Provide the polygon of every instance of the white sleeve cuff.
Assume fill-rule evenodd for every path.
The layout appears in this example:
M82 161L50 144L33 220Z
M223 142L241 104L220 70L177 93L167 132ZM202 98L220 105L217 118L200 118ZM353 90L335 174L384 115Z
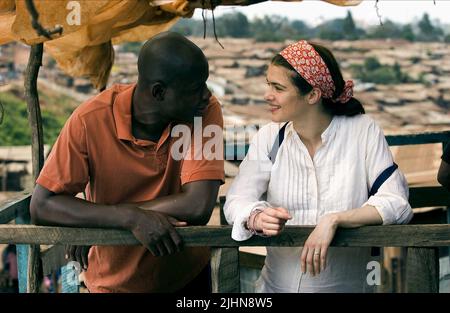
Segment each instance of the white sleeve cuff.
M382 219L383 223L382 225L403 224L407 224L411 220L413 216L413 212L408 202L403 201L399 202L394 205L385 199L381 197L375 196L371 196L366 203L362 205L369 205L374 206Z
M393 216L381 201L375 197L371 196L366 203L363 204L363 206L368 205L375 207L375 208L381 217L383 222L382 225L388 225L395 224L395 216Z
M270 207L269 203L265 201L259 201L254 203L243 209L241 213L236 218L233 224L231 238L237 241L243 241L248 239L254 236L252 232L246 228L246 224L249 217L254 210L258 209L263 210L268 207Z

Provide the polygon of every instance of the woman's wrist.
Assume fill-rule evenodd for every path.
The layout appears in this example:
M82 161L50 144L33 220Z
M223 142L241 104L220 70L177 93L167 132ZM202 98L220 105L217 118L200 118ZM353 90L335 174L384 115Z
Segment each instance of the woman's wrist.
M322 219L325 219L326 222L330 224L330 226L336 228L340 226L342 222L342 216L341 212L337 212L339 213L331 213L323 216Z
M258 233L262 231L262 229L261 228L257 226L257 219L260 214L263 211L260 209L255 209L250 215L248 219L247 218L246 228L253 233Z

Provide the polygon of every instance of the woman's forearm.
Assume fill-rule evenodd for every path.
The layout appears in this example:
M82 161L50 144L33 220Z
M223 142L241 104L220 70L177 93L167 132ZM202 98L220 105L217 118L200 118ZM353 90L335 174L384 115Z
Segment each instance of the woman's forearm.
M375 207L370 205L367 205L359 208L337 213L334 213L336 217L336 222L338 227L347 228L354 228L363 226L368 225L381 225L383 222L382 218Z

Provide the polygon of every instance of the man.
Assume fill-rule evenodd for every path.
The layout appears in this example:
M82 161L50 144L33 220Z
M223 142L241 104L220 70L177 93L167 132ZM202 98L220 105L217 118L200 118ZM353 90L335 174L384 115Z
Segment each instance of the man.
M223 158L189 158L179 159L172 157L171 148L178 139L171 135L171 130L178 125L186 125L192 128L194 117L201 116L203 129L210 124L224 128L220 105L207 88L208 64L203 52L191 42L179 34L167 32L158 35L146 42L141 50L138 61L138 83L131 85L115 85L78 107L68 120L52 150L40 175L30 205L33 221L40 224L85 227L117 228L131 231L143 246L95 246L90 249L88 260L85 259L86 248L78 247L75 253L77 258L87 270L85 274L86 284L90 292L172 292L187 289L202 292L209 292L209 250L205 248L184 248L174 226L207 224L216 201L219 186L224 179ZM87 200L76 198L76 194L86 190Z
M440 184L448 190L450 191L450 143L447 143L442 156L441 159L442 159L438 173L437 179Z

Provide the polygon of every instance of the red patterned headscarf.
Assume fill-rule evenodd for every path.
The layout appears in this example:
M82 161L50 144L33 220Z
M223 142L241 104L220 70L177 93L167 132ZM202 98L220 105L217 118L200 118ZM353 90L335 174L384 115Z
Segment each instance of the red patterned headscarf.
M330 99L334 102L339 102L344 103L349 101L353 96L353 81L351 80L346 81L344 89L341 95L336 99L332 99L335 89L335 85L333 79L327 66L317 51L306 40L302 40L290 45L280 52L280 54L313 88L317 88L321 90L323 98Z

